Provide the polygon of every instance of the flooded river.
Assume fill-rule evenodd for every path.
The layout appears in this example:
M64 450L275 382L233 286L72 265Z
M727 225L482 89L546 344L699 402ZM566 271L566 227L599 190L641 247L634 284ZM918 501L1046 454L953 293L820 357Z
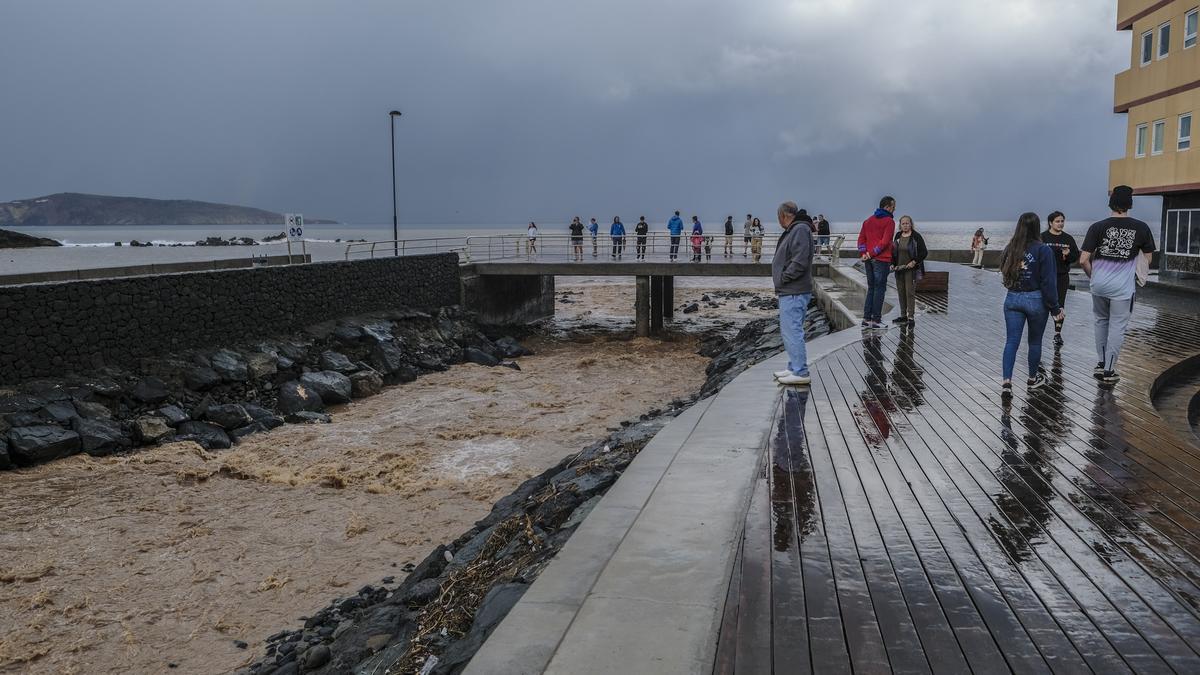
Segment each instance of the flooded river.
M249 662L269 635L335 599L389 576L401 582L405 563L420 561L436 544L450 540L486 514L495 500L621 422L700 388L707 359L696 355L697 339L682 335L668 341L632 339L606 332L581 333L572 324L626 322L618 305L632 301L631 293L606 285L560 283L561 323L558 331L526 341L538 354L520 360L521 370L462 365L335 410L332 425L287 426L249 439L231 451L207 452L192 444L174 444L118 457L96 458L80 456L25 470L0 473L0 625L0 672L73 673L227 672ZM706 289L698 285L677 290L678 304L698 299ZM710 308L693 315L718 324L730 318ZM759 310L738 311L733 300L728 310L744 320L770 314Z

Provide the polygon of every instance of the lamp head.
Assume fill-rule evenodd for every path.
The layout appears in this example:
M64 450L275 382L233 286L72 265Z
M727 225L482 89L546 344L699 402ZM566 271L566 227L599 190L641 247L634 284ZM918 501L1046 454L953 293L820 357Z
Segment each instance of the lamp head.
M401 116L401 112L396 110L394 110L389 112L389 116L397 117Z

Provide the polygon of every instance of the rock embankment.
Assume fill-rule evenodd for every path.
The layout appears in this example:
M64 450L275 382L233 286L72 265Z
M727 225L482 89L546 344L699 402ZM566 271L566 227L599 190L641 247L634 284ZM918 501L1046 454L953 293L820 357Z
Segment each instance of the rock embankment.
M211 350L191 350L165 358L143 359L137 373L110 368L82 377L28 381L15 388L0 388L0 469L32 465L79 453L98 456L171 441L193 440L208 450L229 448L246 436L285 424L329 422L327 408L378 393L383 386L411 381L422 374L467 361L492 365L529 353L510 337L493 340L483 333L470 316L452 307L429 313L401 310L319 324L287 338Z
M525 483L495 504L490 514L454 541L436 548L397 585L393 577L384 578L380 586L366 586L307 618L303 627L271 635L264 657L242 670L243 675L282 675L286 673L409 673L427 675L459 673L511 608L648 441L675 416L702 397L711 395L752 365L783 350L777 320L765 319L749 323L731 340L716 335L704 344L702 353L713 358L702 390L687 400L675 400L664 410L654 409ZM828 321L815 305L809 316L810 339L828 331Z
M62 246L61 242L47 238L43 238L9 230L0 229L0 249L13 248L52 247Z

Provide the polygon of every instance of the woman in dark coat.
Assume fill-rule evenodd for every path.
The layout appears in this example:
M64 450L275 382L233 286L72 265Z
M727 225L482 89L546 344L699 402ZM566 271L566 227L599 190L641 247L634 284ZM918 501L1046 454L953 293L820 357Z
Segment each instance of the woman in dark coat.
M901 325L910 325L914 323L915 313L915 284L924 274L924 262L928 255L928 250L922 236L915 229L913 219L906 215L900 218L899 230L894 237L894 253L893 270L896 276L896 284L900 301L900 316L892 322Z

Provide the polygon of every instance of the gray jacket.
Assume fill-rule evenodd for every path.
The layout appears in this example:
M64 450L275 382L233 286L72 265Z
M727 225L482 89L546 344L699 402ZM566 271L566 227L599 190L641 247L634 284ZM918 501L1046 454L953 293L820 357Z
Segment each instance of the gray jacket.
M813 292L812 275L813 240L810 228L804 222L797 222L782 234L777 245L772 264L772 276L776 293L781 296L807 294Z

